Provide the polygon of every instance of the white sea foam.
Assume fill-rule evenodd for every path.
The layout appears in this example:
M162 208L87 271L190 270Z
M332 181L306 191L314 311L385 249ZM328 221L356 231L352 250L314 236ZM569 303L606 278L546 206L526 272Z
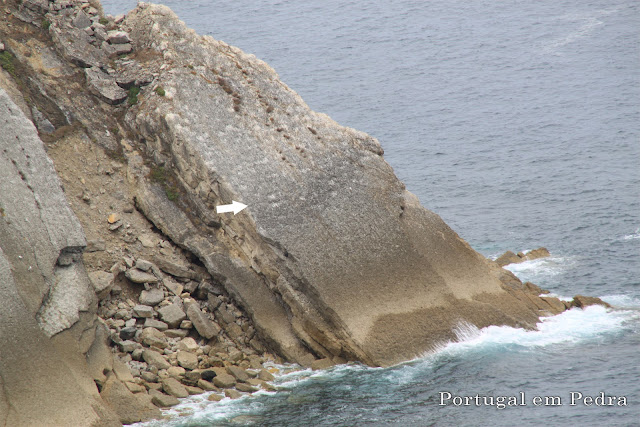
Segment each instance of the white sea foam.
M637 228L633 234L626 235L622 237L623 240L627 240L640 239L640 228Z
M520 263L506 265L504 268L512 272L520 279L524 281L531 281L535 283L544 285L546 281L560 274L562 274L576 267L579 263L578 257L570 257L550 256L552 257L541 258Z
M580 309L572 309L555 316L543 318L537 326L537 330L527 330L505 326L490 326L481 330L470 324L462 324L455 330L458 341L448 343L439 347L437 351L426 357L436 357L440 354L459 354L464 352L481 350L499 346L512 345L529 348L564 343L577 343L620 330L626 322L640 320L640 314L632 310L610 310L598 305ZM624 299L620 296L611 296L607 298L613 303L617 298Z

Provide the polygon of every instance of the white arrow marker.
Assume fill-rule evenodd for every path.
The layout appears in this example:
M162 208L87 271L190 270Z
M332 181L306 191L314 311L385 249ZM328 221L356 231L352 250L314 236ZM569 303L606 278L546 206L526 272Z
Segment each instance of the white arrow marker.
M224 205L220 205L216 207L216 210L218 214L223 213L233 212L235 214L234 215L238 213L247 207L248 206L244 204L233 200L231 204Z

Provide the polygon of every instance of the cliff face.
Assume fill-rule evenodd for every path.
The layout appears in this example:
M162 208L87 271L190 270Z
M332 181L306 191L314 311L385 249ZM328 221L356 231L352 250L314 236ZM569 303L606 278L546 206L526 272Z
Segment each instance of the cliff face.
M82 425L133 422L159 415L150 402L163 406L167 396L157 391L173 389L160 381L172 375L187 385L212 386L201 376L205 368L220 369L235 364L258 366L266 347L285 359L307 366L319 358L330 364L352 360L384 366L412 358L455 336L452 331L462 320L483 327L494 323L533 328L539 315L560 312L566 306L554 298L539 298L540 289L523 283L474 251L435 214L422 207L385 162L379 142L368 135L339 125L326 116L312 111L264 62L212 38L195 35L166 7L142 3L123 20L101 17L98 2L25 0L6 4L9 11L0 21L0 296L0 425ZM215 207L238 199L250 207L238 214L217 214ZM135 368L135 379L113 359L112 352ZM65 187L66 199L44 147L50 151ZM177 344L188 335L196 344ZM87 252L83 228L92 241Z
M499 279L501 271L470 248L437 215L425 209L394 175L377 140L361 132L340 126L325 115L311 111L301 98L284 84L268 65L241 51L209 37L201 37L185 27L167 7L142 4L123 21L138 50L163 55L142 65L158 76L154 84L164 89L165 97L152 92L126 114L126 123L144 139L149 155L173 172L183 201L192 211L187 216L139 176L137 203L162 231L197 254L211 272L247 309L264 335L287 357L298 361L309 350L317 356L360 360L373 365L387 365L414 357L452 336L450 331L461 319L483 327L490 324L533 325L537 319L537 308L528 301L515 298ZM232 198L250 206L237 216L215 215L214 206L231 202Z
M103 405L90 372L108 367L108 361L100 357L100 338L96 331L99 325L95 316L95 296L81 260L81 252L86 244L81 226L69 207L53 168L33 125L10 99L4 90L0 89L0 195L0 314L0 425L66 425L119 424L116 415Z

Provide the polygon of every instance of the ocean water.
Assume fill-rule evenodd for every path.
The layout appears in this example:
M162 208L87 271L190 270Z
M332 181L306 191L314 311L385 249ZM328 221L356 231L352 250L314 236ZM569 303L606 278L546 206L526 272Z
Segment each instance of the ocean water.
M165 1L192 29L237 46L268 62L313 109L328 114L338 122L367 132L381 140L387 161L425 206L437 213L477 250L487 256L545 246L553 257L508 267L516 274L568 299L576 294L597 295L620 308L611 312L599 307L570 311L542 321L535 332L495 326L481 330L462 324L458 332L459 340L417 360L386 369L349 365L323 372L295 371L278 377L279 391L215 404L194 397L168 413L173 418L151 425L168 426L248 425L287 426L330 425L396 425L400 426L451 425L589 425L640 426L640 3L634 0L446 1L349 1L255 0L251 2ZM626 396L626 406L585 405L583 399L571 405L572 396ZM134 0L104 0L107 13L123 13L135 6ZM493 396L488 405L454 405L454 396ZM525 406L496 407L498 396L524 398ZM453 398L441 405L441 392ZM533 404L538 395L543 404Z

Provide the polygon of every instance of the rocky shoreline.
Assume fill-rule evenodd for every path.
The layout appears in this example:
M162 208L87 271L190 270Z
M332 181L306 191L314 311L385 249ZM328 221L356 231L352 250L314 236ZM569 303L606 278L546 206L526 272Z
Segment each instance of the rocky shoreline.
M481 327L496 323L533 328L540 317L602 301L577 295L571 303L547 296L537 285L522 282L500 266L546 255L542 249L523 254L507 253L493 263L476 253L436 215L421 207L384 161L380 143L364 133L340 126L324 115L313 112L261 61L213 38L196 36L167 7L141 4L126 17L105 16L98 0L5 0L0 7L0 105L2 111L0 205L0 273L9 285L6 307L1 312L0 425L120 425L153 419L188 395L207 393L211 402L273 389L274 363L291 362L318 370L352 360L383 367L411 358L454 336L452 329L461 318ZM239 195L255 199L248 211L237 217L215 215L214 207ZM55 386L35 385L25 399L22 384L29 375L44 381L60 375ZM14 338L17 318L32 331ZM249 184L237 177L235 167L254 177ZM35 352L43 359L24 365ZM42 411L30 411L40 401Z

